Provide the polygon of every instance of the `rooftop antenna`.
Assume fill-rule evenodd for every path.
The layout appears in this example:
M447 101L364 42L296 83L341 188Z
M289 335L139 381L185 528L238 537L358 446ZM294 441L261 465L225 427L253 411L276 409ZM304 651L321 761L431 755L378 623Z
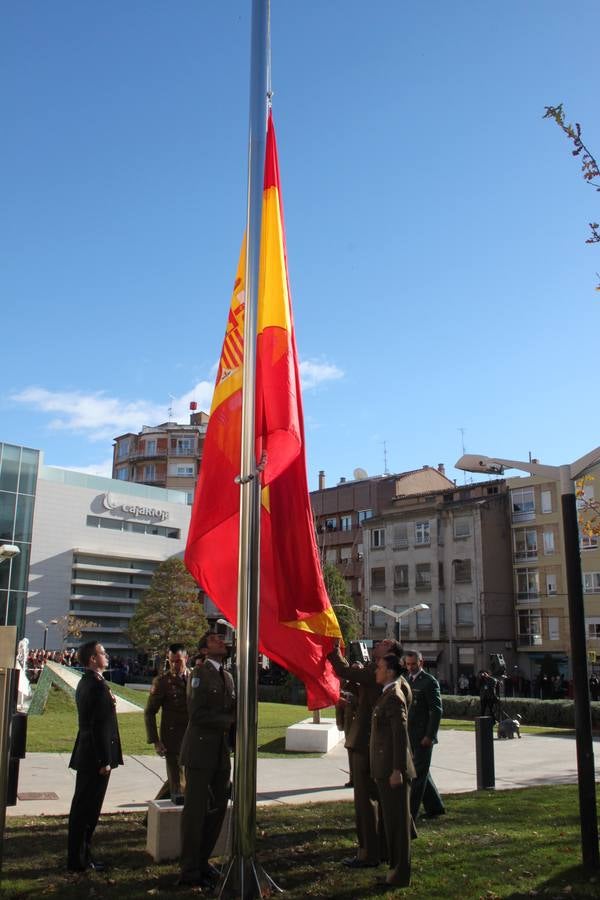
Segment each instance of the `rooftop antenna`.
M173 418L173 403L175 399L174 395L168 394L170 402L168 409L168 421L171 422Z
M384 475L388 475L389 473L387 461L387 443L384 439L383 444L384 468Z
M466 429L463 427L459 427L458 430L461 434L461 443L462 455L465 456L465 447L464 436ZM467 480L467 475L466 471L463 471L463 482L466 486Z

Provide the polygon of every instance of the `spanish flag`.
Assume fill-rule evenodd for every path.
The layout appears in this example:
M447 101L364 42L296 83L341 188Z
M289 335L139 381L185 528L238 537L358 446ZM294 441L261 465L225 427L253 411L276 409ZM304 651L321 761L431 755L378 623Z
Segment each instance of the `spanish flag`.
M299 677L306 685L308 706L312 709L327 707L339 699L339 683L326 657L341 634L325 588L317 549L306 475L304 429L299 375L290 296L276 143L272 115L268 114L258 294L256 363L256 461L267 459L262 475L259 644L261 652ZM243 241L214 393L185 556L186 567L231 623L236 624L240 488L234 481L240 470L244 314L245 308L245 245Z

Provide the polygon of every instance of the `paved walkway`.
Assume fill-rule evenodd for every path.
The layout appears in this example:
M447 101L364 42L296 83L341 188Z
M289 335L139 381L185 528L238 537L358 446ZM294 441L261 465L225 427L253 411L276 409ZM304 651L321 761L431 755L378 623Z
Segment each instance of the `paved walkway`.
M348 779L347 753L341 743L329 753L319 758L262 758L258 760L258 803L297 803L348 800L352 799L352 790L342 787ZM494 741L497 789L510 789L544 784L576 782L577 778L575 739L571 737L524 735L521 740ZM16 806L7 808L7 816L63 815L68 813L74 787L75 773L67 768L70 754L31 753L20 763L19 794L24 798L29 794L50 793L57 795L57 799L20 799ZM166 776L164 761L156 756L127 756L124 765L112 773L103 809L104 813L141 810L156 794ZM432 774L442 794L476 790L475 735L471 732L443 730L433 756ZM597 778L600 778L600 745L595 741Z

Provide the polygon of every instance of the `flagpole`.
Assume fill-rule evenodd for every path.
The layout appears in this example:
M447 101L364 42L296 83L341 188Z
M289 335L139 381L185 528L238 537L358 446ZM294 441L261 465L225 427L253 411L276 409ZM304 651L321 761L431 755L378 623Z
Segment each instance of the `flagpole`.
M233 896L244 899L267 896L279 889L255 860L256 830L257 734L258 709L257 680L260 562L261 477L257 467L255 437L255 384L258 293L262 210L268 102L269 30L270 0L252 0L250 104L248 156L248 197L247 201L243 379L240 476L240 515L237 610L237 720L233 796L233 839L232 856L225 867L218 897Z

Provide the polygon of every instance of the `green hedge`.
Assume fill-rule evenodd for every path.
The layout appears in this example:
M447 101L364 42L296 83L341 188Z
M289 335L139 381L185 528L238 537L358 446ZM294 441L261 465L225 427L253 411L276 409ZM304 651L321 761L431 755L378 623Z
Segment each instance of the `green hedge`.
M510 717L514 717L517 713L522 716L522 724L563 728L574 728L574 701L569 699L555 700L544 700L528 698L502 698L501 703L502 708ZM480 698L473 696L463 696L443 695L443 717L449 719L472 719L480 715ZM600 702L591 702L592 727L600 729Z

